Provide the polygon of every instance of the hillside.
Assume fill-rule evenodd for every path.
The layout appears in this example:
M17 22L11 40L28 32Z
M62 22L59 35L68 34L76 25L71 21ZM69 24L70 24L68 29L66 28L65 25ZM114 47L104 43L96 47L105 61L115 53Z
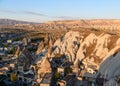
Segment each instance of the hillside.
M0 19L0 25L5 26L11 26L17 24L36 24L33 22L29 22L16 20L8 19Z
M119 27L120 29L120 20L112 19L93 19L91 20L67 20L63 21L65 20L61 21L56 21L48 22L45 24L52 25L61 26L67 28L78 28L82 27L93 28L101 30L109 30L107 29L112 30L120 30Z
M55 21L51 21L43 23L39 23L29 22L14 20L8 19L0 19L0 26L5 26L3 27L8 26L22 27L25 28L23 27L27 28L31 28L30 27L37 29L68 29L66 30L73 29L78 29L82 27L83 28L93 28L99 30L104 30L117 31L115 30L119 31L120 29L119 30L120 26L120 20L112 19L100 19L84 20L67 20Z
M95 32L88 30L90 31L82 31L84 32L78 31L70 31L60 38L59 38L53 43L52 48L54 49L51 49L51 47L46 48L42 48L43 50L44 51L40 51L41 47L39 45L37 53L39 51L42 53L44 53L42 60L38 60L38 59L36 60L39 68L39 62L41 62L41 64L45 64L43 60L42 62L43 58L44 60L47 58L51 59L50 62L57 54L57 57L64 55L68 58L69 62L72 62L74 66L74 70L73 71L83 76L83 74L87 72L92 74L97 73L102 78L104 78L108 80L107 82L114 82L114 79L116 79L116 76L119 76L120 72L118 68L120 64L119 65L119 60L120 40L120 36L116 35L112 35L108 33L102 32ZM49 47L51 44L52 43L49 43ZM98 72L95 71L97 70ZM39 70L38 72L40 73Z

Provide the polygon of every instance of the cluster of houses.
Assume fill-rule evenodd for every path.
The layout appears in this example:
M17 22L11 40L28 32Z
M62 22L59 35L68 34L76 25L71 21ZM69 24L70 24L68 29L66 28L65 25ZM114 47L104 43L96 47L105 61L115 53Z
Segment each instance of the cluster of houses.
M54 75L54 79L56 82L55 81L56 85L57 86L73 86L74 83L73 82L76 76L76 75L73 71L73 67L74 69L73 64L73 63L69 61L69 59L64 55L56 54L54 58L51 60L51 64L53 69L54 72L55 70Z
M40 81L39 80L39 85L42 86L74 86L83 85L85 84L81 82L84 81L88 82L87 83L87 85L85 86L89 86L89 85L91 86L91 84L95 84L93 86L96 84L95 82L96 80L96 76L98 75L93 75L89 73L84 73L83 76L79 76L78 73L74 72L74 67L73 63L69 61L69 59L64 55L56 54L55 57L54 57L49 61L51 65L52 71L46 72L42 75L39 76L42 77ZM99 84L103 84L103 80L102 78L98 78L97 84L98 82ZM48 62L45 62L46 65ZM43 67L45 68L48 66ZM78 83L78 85L75 84ZM101 80L100 82L98 81ZM44 57L43 59L45 59Z
M26 70L24 68L24 62L22 62L22 65L18 64L18 62L19 62L17 57L15 57L15 53L17 52L17 48L20 47L20 49L26 47L28 51L29 50L32 49L37 48L38 44L38 43L31 42L31 39L29 38L25 38L22 40L18 40L16 41L11 39L7 39L4 41L0 41L0 57L2 58L0 62L0 77L3 77L1 78L0 79L0 86L39 86L36 83L36 75L34 70L32 70L33 68L31 70L31 67ZM4 39L3 38L7 36L4 34L1 35L0 33L0 38ZM10 52L12 51L12 53L8 53ZM26 60L27 59L23 60L26 61ZM27 54L26 51L25 53ZM27 63L29 63L28 61ZM21 53L21 50L20 51ZM12 59L13 58L15 59Z
M105 84L106 80L107 79L102 78L99 73L98 74L96 70L96 73L90 73L86 71L84 71L84 72L81 76L80 71L77 73L75 72L73 63L69 61L69 59L64 55L55 55L55 57L51 59L53 60L49 61L51 62L51 66L52 66L54 73L53 71L53 75L52 79L54 80L55 86L103 86ZM52 86L50 85L44 85L47 86ZM52 84L52 81L51 82Z
M0 33L0 41L1 39L0 44L0 55L2 55L2 56L10 53L14 47L15 48L17 46L21 45L24 43L20 40L15 40L13 39L17 37L21 34L9 33Z
M36 76L35 78L34 70L32 70L32 68L26 71L24 70L22 65L15 65L12 69L8 69L10 70L4 72L4 74L0 75L0 77L2 77L0 80L0 86L2 85L5 86L38 86L35 80Z
M16 49L17 49L18 46L23 47L23 46L27 46L27 48L31 51L35 51L36 50L39 43L38 42L36 43L31 41L31 38L25 38L22 40L13 40L13 38L8 39L10 38L7 39L3 41L0 41L0 56L10 55L14 54Z
M20 46L24 43L21 41L17 41L7 40L6 42L2 43L2 45L0 47L0 55L3 55L1 56L5 55L9 54L9 55L13 53L11 51L17 47L18 46Z
M34 70L30 69L31 70L25 71L23 70L23 66L18 66L18 72L17 70L18 74L17 72L18 76L17 74L17 79L22 82L21 84L23 85L24 82L27 86L36 86L37 85L35 79L36 78L35 75Z

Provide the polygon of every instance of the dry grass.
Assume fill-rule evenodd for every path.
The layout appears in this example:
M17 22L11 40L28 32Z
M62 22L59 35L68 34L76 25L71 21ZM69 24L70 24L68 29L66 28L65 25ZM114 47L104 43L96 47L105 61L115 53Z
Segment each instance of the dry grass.
M115 35L114 35L110 37L110 42L108 43L108 47L109 51L115 47L116 45L116 41L118 40L119 36Z
M93 52L95 48L97 43L94 43L92 44L88 47L86 49L86 57L90 56L92 52Z

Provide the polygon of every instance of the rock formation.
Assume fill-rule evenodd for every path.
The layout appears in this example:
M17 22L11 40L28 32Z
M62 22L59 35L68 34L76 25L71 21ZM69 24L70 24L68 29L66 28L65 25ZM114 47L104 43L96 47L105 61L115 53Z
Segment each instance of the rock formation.
M77 69L82 69L80 70L81 72L85 71L90 73L94 73L96 69L97 71L98 69L98 73L100 73L102 78L103 76L108 80L114 79L112 78L115 77L120 74L119 72L119 68L118 68L120 64L119 65L119 60L120 54L119 56L120 44L120 37L117 35L112 35L108 33L103 33L99 32L99 34L94 32L90 32L86 34L83 34L87 32L86 31L82 32L76 31L70 31L60 38L57 39L53 45L51 43L52 49L50 46L47 50L46 48L47 53L46 54L49 52L49 55L45 55L44 56L43 58L51 57L51 58L55 57L56 54L63 54L68 57L69 61L73 63L74 64L74 68L75 72L76 72L80 71ZM45 68L44 71L50 71L50 64L51 63L45 62L49 64L45 64L45 63L44 59L43 62L41 59L41 61L44 65L44 67L40 63L40 67L41 67L38 72L40 73L41 70L43 70L42 68ZM48 60L46 59L45 59L46 61ZM48 65L47 67L45 66Z
M37 81L40 82L42 78L43 78L46 73L52 73L52 70L51 65L47 57L46 56L43 60L42 58L42 61L38 63L37 64Z
M20 52L21 51L19 45L17 48L14 56L17 57L19 56Z
M41 41L38 46L37 53L36 51L37 54L41 53L41 52L44 48L44 43L45 42Z
M31 53L24 47L20 54L20 56L18 58L17 64L19 65L23 65L23 67L25 70L29 68L33 61L33 57Z

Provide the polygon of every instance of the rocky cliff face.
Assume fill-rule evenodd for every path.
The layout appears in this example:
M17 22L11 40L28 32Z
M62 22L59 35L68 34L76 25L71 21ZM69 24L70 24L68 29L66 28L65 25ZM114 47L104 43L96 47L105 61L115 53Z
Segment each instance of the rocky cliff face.
M95 33L91 33L86 37L80 34L82 33L70 31L64 36L63 40L58 39L54 45L55 46L57 46L54 52L52 53L64 53L69 56L69 59L74 62L74 66L81 60L84 65L85 69L89 72L91 72L91 71L87 69L92 69L92 70L96 69L99 70L99 71L105 78L110 79L120 74L118 73L120 72L118 68L119 66L119 58L120 44L120 40L119 36L114 36L109 34L105 34L103 33L99 35L95 35ZM90 66L94 66L94 68L92 67Z
M73 62L74 62L74 65L78 60L89 61L94 62L96 64L100 64L100 63L103 59L108 53L110 51L108 45L110 43L110 39L111 35L107 34L101 34L98 36L93 33L91 33L86 37L79 32L69 31L71 32L69 32L62 38L57 40L54 44L55 50L53 52L51 57L55 56L53 55L57 53L68 55L69 56L69 60Z
M75 72L76 72L80 71L77 69L81 69L80 72L86 71L84 72L94 73L96 69L97 70L99 71L97 72L101 74L101 77L107 78L109 80L114 77L120 74L118 69L119 65L119 61L120 41L120 37L117 35L115 35L107 33L102 33L100 32L99 34L95 32L91 32L83 31L85 32L74 31L70 31L63 36L55 41L55 42L52 46L45 50L46 52L43 59L47 57L50 59L54 58L56 54L65 55L67 58L68 56L69 61L73 63L74 65ZM50 69L50 63L48 62L45 63L49 63L48 68L45 70L48 71L47 69ZM44 61L41 61L40 59L40 61L44 63ZM48 51L51 50L51 52ZM49 53L49 57L48 55ZM40 70L42 70L41 68Z

